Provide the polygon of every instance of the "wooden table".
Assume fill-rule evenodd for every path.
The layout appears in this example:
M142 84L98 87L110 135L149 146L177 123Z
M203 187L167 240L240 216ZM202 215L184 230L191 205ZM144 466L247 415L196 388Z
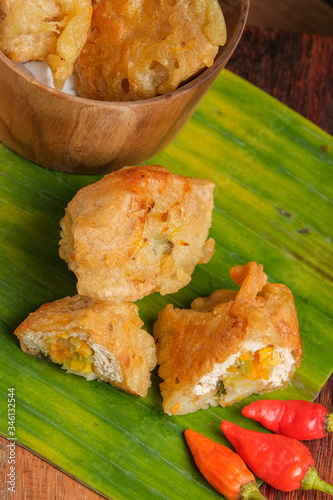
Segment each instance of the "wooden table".
M332 36L333 34L333 0L250 0L250 8L248 20L249 26L260 27L272 29L282 29L294 32L309 33Z
M329 132L333 132L333 112L329 85L332 84L333 38L310 35L300 35L254 28L247 28L238 49L227 67L280 100ZM17 490L15 494L7 492L3 480L7 472L8 441L0 437L0 475L1 479L0 500L58 500L62 499L99 500L103 498L66 475L28 451L18 446L16 450ZM332 435L307 444L314 457L321 477L333 484L333 467L331 466L333 454L333 440ZM260 491L270 500L292 500L301 499L314 500L324 499L325 495L312 491L308 492L280 493L264 484ZM333 375L319 394L318 400L328 408L333 409ZM253 0L259 9L260 5ZM271 0L264 0L269 4Z

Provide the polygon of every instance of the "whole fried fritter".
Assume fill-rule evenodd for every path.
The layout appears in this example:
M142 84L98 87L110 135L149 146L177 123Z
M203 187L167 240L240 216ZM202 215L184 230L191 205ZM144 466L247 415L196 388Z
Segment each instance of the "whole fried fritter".
M0 26L0 48L13 62L42 61L47 61L53 73L55 87L62 90L65 80L73 73L73 65L87 38L88 29L90 25L92 12L91 0L0 0L1 21Z
M230 270L230 275L240 288L238 292L231 290L217 290L209 297L195 299L190 309L174 309L170 303L159 313L158 320L154 326L154 335L157 347L157 361L160 366L158 374L164 381L160 384L164 409L169 415L190 413L211 406L228 406L254 393L260 394L285 387L289 382L302 359L302 348L296 311L292 292L285 285L267 283L267 277L261 265L252 262L245 266L236 266Z
M150 373L156 365L156 357L154 341L150 334L141 328L143 324L138 315L138 308L135 304L123 303L112 305L105 301L95 302L87 297L78 296L68 297L53 302L45 304L29 316L14 332L19 338L22 350L28 354L38 357L45 357L55 363L59 364L68 372L83 376L89 380L97 379L108 382L119 389L145 397L150 385Z
M124 101L148 98L173 91L183 82L195 75L203 69L212 65L220 45L224 45L226 38L226 28L222 12L217 0L102 0L93 2L93 16L87 42L75 64L77 76L77 88L80 95L87 98L112 101Z
M78 293L97 299L108 299L114 301L135 301L154 292L163 294L174 293L189 283L195 267L198 263L208 262L214 252L214 240L207 239L212 217L214 184L208 180L186 177L170 173L166 168L154 166L126 167L105 176L99 181L79 190L67 207L65 215L61 222L62 232L62 239L60 243L60 255L76 275Z

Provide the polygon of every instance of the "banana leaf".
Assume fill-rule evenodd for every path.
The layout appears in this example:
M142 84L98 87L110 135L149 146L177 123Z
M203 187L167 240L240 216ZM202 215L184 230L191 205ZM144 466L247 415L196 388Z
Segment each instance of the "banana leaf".
M59 223L66 206L78 189L97 180L98 176L76 176L47 170L23 159L2 145L0 149L0 336L0 434L10 438L7 407L8 388L15 388L16 410L16 441L106 497L116 500L200 498L222 498L205 481L197 470L184 440L183 431L190 427L219 442L227 444L219 429L220 421L225 418L248 427L259 428L257 424L242 417L240 410L253 396L231 407L202 410L190 415L169 417L163 412L157 372L152 373L152 386L144 399L118 390L105 383L88 382L81 377L67 374L57 365L33 358L21 352L13 331L26 316L44 303L76 293L76 279L58 255ZM255 260L262 263L270 281L285 283L294 292L304 350L303 361L288 389L271 393L268 397L313 399L331 374L333 365L332 330L332 223L333 217L331 191L333 152L332 137L266 94L228 71L223 71L190 120L170 146L147 163L161 164L176 173L207 178L216 183L213 222L210 234L216 241L216 252L209 264L197 266L190 284L176 294L162 297L157 293L137 302L146 330L151 331L159 310L170 302L186 308L195 297L208 295L217 288L235 288L227 272L231 266Z

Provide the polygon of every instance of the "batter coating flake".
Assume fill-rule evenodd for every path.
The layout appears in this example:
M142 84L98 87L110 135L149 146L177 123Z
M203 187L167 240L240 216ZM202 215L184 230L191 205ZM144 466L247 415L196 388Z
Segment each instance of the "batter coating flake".
M86 41L92 14L91 0L0 0L0 50L14 62L41 61L47 61L52 71L55 88L62 90L65 80L72 74L74 63Z

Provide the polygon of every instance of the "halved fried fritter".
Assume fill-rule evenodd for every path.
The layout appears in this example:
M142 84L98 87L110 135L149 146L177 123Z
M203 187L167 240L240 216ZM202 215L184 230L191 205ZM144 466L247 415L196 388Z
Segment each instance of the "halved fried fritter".
M238 292L231 290L217 290L209 298L197 298L192 304L189 310L174 309L171 303L161 311L154 326L154 336L157 343L157 361L160 366L159 374L163 381L160 385L165 413L181 415L212 406L228 406L254 393L264 393L285 387L289 382L302 359L302 348L296 311L292 293L284 284L269 284L261 265L252 262L245 266L236 266L230 270L230 275L241 288Z
M95 302L87 297L77 296L67 297L42 306L28 317L14 332L19 338L22 350L28 354L38 357L46 357L51 361L59 364L68 372L83 376L89 380L97 379L108 382L116 388L142 396L146 396L150 383L150 373L156 365L156 358L154 341L151 335L141 328L143 324L138 315L138 308L135 304L123 303L112 305L105 301Z
M87 33L90 25L92 12L91 0L0 0L1 19L0 26L0 48L13 62L42 61L47 61L53 73L55 87L62 90L65 80L73 73L73 65L87 38Z
M148 98L173 91L183 82L195 75L203 69L212 65L220 45L224 45L226 38L226 28L222 12L217 0L106 0L94 2L92 22L87 41L75 65L77 76L77 88L80 96L93 99L113 101L124 101Z

